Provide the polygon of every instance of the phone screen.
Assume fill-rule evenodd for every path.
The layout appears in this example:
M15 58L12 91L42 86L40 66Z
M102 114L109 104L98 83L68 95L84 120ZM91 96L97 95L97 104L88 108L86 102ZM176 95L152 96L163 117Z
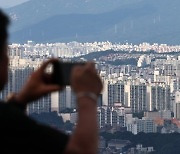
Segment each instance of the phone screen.
M85 63L83 62L59 62L54 64L53 73L53 80L55 84L58 84L62 86L70 85L71 83L71 75L73 67L79 65L85 65Z

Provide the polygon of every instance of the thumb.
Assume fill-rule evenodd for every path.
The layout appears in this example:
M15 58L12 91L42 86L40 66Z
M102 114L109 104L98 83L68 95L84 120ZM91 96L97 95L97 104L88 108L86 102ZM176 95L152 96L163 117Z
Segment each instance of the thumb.
M50 85L43 88L44 93L49 93L61 90L63 88L57 85Z

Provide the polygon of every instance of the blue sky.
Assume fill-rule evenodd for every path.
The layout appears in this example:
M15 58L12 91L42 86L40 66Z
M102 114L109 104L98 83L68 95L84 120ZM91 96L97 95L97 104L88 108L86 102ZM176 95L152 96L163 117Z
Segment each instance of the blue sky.
M27 0L0 0L0 8L6 8L14 6L22 3L26 1L29 1Z

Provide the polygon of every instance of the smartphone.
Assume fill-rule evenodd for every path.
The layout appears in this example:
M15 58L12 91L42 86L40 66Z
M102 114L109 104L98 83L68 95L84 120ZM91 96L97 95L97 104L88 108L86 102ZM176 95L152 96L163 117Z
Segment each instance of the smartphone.
M53 75L52 73L53 79L53 83L56 84L61 85L59 86L64 86L71 85L71 76L72 70L74 66L79 66L77 65L83 66L87 63L85 62L59 62L61 61L54 63L53 66Z

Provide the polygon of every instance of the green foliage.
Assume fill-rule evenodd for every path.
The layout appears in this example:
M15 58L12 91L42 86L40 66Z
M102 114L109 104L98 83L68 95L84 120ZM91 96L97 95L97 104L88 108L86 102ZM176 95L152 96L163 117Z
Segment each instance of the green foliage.
M123 53L127 53L124 51L117 51L119 52L111 50L106 50L108 51L102 51L90 53L86 55L78 57L79 58L73 58L75 59L84 58L88 60L93 60L94 58L98 59L103 56L108 56L110 54Z
M109 133L105 132L107 133L101 133L100 135L102 136L108 141L112 139L118 139L127 140L131 141L132 145L131 143L130 147L133 147L138 144L141 144L146 147L149 146L153 146L156 151L154 154L179 154L180 152L180 134L178 133L169 134L151 133L147 134L143 133L140 133L136 135L131 134L133 133L127 132L117 132L113 134Z
M113 65L118 65L116 66L121 65L135 65L136 67L137 63L137 59L133 58L128 59L118 60L113 61L109 61L106 63Z
M73 130L74 124L70 123L70 121L68 121L64 123L62 117L60 116L58 116L57 112L52 112L48 113L42 113L40 114L34 113L29 116L40 123L50 126L54 127L61 130Z
M39 122L52 126L56 126L56 127L60 128L60 127L63 123L62 117L59 117L57 113L58 112L52 112L48 113L42 113L40 114L34 113L29 116L31 117Z

